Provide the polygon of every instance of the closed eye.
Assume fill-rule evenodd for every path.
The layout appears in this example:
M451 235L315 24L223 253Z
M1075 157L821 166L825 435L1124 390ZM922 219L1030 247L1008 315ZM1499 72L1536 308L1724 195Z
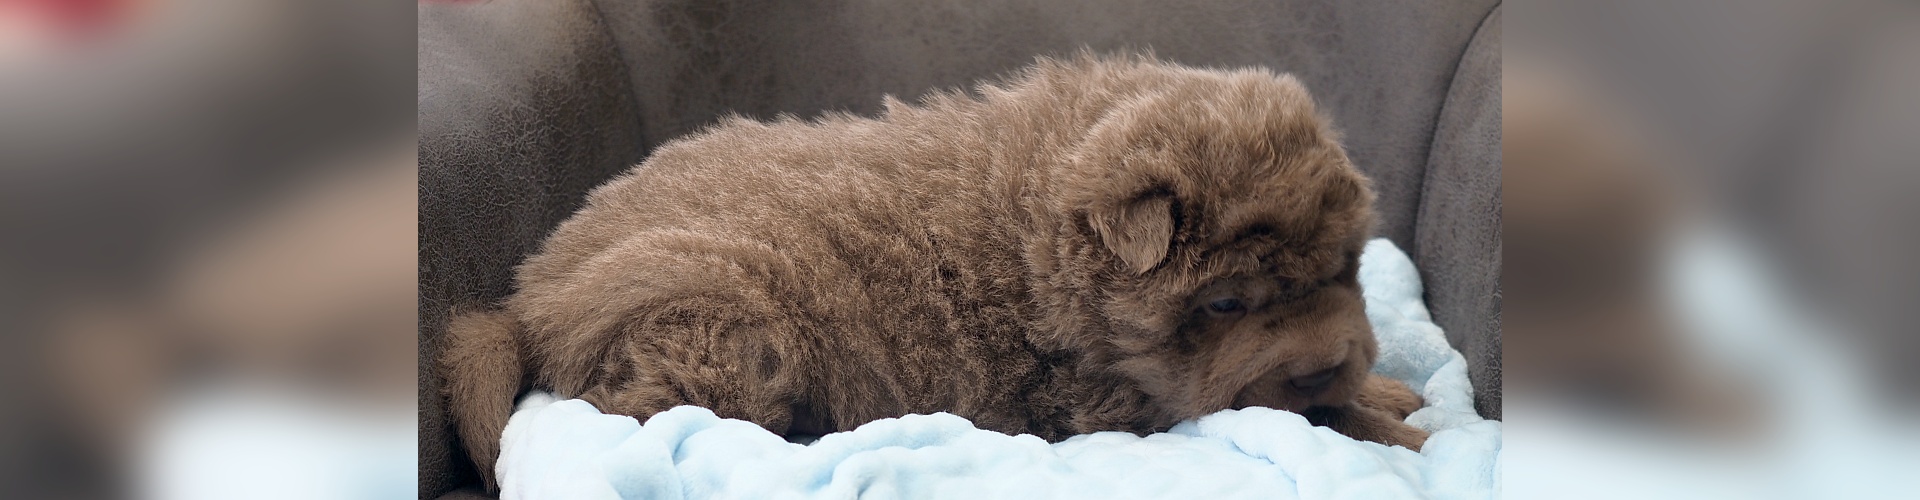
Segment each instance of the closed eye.
M1239 299L1235 297L1226 297L1213 300L1206 305L1209 312L1220 315L1233 314L1244 310L1244 303Z

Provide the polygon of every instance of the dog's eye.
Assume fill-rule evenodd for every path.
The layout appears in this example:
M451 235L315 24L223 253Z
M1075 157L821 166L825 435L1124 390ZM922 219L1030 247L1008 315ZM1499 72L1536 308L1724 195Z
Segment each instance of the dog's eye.
M1209 311L1218 314L1228 314L1241 311L1244 306L1238 298L1230 297L1225 297L1214 300L1206 305Z

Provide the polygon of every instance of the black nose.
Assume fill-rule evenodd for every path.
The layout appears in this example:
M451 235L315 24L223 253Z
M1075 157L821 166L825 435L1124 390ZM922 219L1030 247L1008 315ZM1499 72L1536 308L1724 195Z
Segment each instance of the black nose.
M1334 367L1302 376L1292 378L1289 382L1290 386L1297 391L1310 395L1315 394L1326 388L1336 377L1339 367Z

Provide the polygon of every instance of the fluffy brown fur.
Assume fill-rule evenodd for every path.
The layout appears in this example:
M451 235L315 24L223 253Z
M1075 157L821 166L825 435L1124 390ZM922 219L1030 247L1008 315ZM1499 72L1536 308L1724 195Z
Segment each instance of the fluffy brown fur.
M1418 448L1426 434L1398 421L1419 402L1406 387L1367 375L1377 353L1356 279L1357 259L1372 223L1370 184L1350 163L1304 88L1294 78L1261 70L1211 71L1161 63L1149 57L1046 59L976 96L941 92L913 107L891 99L876 120L837 113L808 123L787 117L769 124L736 118L660 148L647 162L593 192L586 207L554 231L544 248L518 269L518 290L498 312L452 324L447 359L453 412L476 463L489 470L506 413L524 374L533 384L588 401L605 412L644 417L680 405L696 405L782 433L826 433L908 413L952 412L986 429L1058 439L1093 431L1151 432L1223 409L1262 406L1298 411L1353 437Z

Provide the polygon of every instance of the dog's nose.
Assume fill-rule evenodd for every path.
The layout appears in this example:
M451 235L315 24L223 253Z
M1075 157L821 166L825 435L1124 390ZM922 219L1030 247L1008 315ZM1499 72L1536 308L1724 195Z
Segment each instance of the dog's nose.
M1328 387L1337 374L1339 368L1337 366L1301 376L1292 378L1288 384L1295 390L1307 395L1313 395Z

